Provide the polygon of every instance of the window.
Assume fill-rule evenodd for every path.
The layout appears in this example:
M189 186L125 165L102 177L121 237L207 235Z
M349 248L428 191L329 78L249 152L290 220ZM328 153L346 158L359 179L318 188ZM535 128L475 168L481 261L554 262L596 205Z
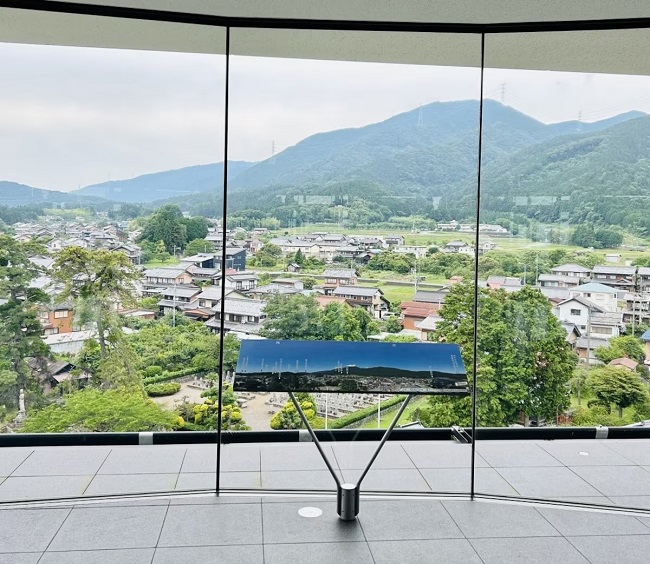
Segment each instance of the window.
M582 312L580 309L571 309L570 312L571 315L574 316L581 316Z
M63 318L67 318L69 314L69 311L67 310L56 310L54 313L54 318L57 319Z

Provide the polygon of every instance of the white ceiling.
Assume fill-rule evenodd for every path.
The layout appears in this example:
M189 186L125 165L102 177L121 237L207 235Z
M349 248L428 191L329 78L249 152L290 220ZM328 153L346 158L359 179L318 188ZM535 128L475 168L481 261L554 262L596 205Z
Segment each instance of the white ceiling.
M650 1L622 0L383 0L168 0L71 0L78 3L145 8L234 17L263 17L373 21L486 23L650 17ZM480 36L469 34L387 33L233 28L231 34L231 53L247 55L392 62L459 66L480 66ZM7 42L213 53L225 52L225 33L224 28L43 12L15 9L0 9L0 41ZM487 35L485 65L492 67L634 74L650 74L650 29L639 30L568 32Z

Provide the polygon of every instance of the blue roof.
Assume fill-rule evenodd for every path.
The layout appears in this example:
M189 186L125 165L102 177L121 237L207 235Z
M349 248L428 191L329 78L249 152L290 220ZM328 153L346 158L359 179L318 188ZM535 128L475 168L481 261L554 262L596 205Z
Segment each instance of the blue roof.
M642 334L640 338L640 339L644 341L650 341L650 329Z

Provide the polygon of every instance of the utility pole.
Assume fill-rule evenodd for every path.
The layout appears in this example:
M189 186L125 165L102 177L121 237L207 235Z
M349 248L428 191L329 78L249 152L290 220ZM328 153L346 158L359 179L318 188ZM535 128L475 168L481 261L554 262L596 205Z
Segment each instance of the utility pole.
M590 361L591 339L591 305L588 305L587 332L587 345L586 358L587 366L590 367Z
M177 284L175 280L174 285L173 303L172 320L172 327L176 328L175 327L176 321L176 299L177 293L176 295L177 288Z

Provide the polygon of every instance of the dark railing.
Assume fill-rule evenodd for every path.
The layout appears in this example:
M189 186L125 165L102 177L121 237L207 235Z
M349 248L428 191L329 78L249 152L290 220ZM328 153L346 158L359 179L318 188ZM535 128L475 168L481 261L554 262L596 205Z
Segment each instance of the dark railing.
M0 448L7 447L130 445L217 444L217 432L201 431L192 432L94 433L0 434ZM600 439L650 439L650 427L562 427L504 428L485 427L476 429L476 441L509 440L577 440ZM306 430L280 430L276 431L222 431L222 444L280 443L303 442L311 440ZM315 430L316 437L323 442L378 441L383 437L385 429L343 430ZM451 428L402 429L396 428L388 439L392 441L452 441L452 432ZM472 431L466 430L470 437Z

